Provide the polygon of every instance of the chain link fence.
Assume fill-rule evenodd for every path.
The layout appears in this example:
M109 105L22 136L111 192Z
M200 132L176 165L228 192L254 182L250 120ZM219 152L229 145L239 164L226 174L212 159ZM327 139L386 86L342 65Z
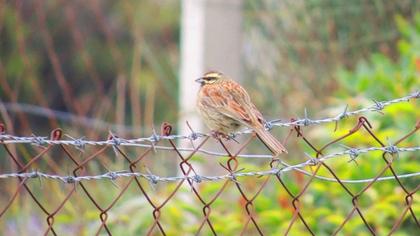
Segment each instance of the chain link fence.
M172 235L177 233L199 235L217 235L222 232L221 227L236 225L235 235L264 235L306 233L313 235L328 233L334 235L344 233L347 225L356 218L362 221L363 230L359 233L376 235L381 234L372 220L372 214L366 212L368 207L364 198L375 188L381 188L381 183L391 181L397 186L393 197L400 203L393 218L388 220L389 232L383 232L390 235L402 228L404 233L419 232L420 224L418 217L419 211L420 170L414 170L410 173L400 173L399 168L403 157L415 162L420 146L405 146L403 142L417 135L420 123L412 124L412 131L401 137L392 137L393 142L386 142L362 113L380 112L386 107L420 98L418 91L405 97L388 101L374 102L372 106L354 111L346 111L334 117L317 120L306 118L288 122L270 121L267 128L288 127L289 133L284 145L288 146L295 142L306 144L306 152L289 154L296 158L308 160L292 165L282 158L261 154L246 154L244 150L256 138L249 129L232 135L230 140L216 139L224 151L220 153L204 149L204 145L213 139L211 135L195 132L185 135L173 135L170 123L162 124L160 133L138 139L125 139L112 134L105 140L89 140L67 136L59 129L53 130L50 137L36 136L23 137L10 135L1 124L2 159L9 162L9 170L4 169L0 175L1 187L0 223L4 229L13 228L8 214L20 202L27 202L38 220L44 217L43 235L61 235L70 232L77 234L77 228L94 227L93 235L112 235L116 225L141 219L129 216L133 210L150 219L136 223L145 226L136 233L148 235ZM347 202L340 203L345 210L333 227L326 231L320 231L320 222L315 221L309 209L316 211L324 205L329 205L328 191L314 194L325 194L326 202L317 202L315 206L310 206L311 189L330 183L347 197ZM349 117L357 117L353 128L333 138L323 145L318 145L303 132L307 126L338 122ZM280 201L277 211L285 216L271 219L279 224L275 229L267 227L266 212L256 207L258 201L274 189L280 189L287 197ZM166 177L151 172L147 167L159 152L166 152L178 160L177 165L170 168L178 169L179 175ZM225 173L220 175L202 175L197 159L203 158L203 154L217 161ZM369 137L372 147L344 147L344 151L330 152L331 148L359 134ZM198 214L184 214L178 215L180 221L190 226L185 228L167 218L167 210L176 211L185 207L200 209ZM239 200L240 218L221 220L220 208L229 211L229 206ZM363 175L363 179L346 178L342 176L342 167ZM122 208L118 205L140 198L148 207L133 206ZM126 169L109 170L110 162L122 162ZM363 169L376 164L374 176L364 176ZM249 170L244 160L263 163L257 166L258 170ZM106 185L110 182L116 186L98 194L99 185ZM177 140L189 140L193 148L179 147ZM231 143L239 136L245 136L246 140L232 147ZM216 183L210 192L201 187L210 182ZM79 220L66 222L63 218L72 214ZM76 204L90 202L88 209L81 209ZM296 179L285 177L289 171L298 175ZM376 198L371 204L381 204L381 198ZM357 169L348 167L354 162ZM131 152L133 148L139 150L137 154ZM237 197L229 195L235 192ZM290 181L297 181L292 186ZM352 230L360 229L360 225Z

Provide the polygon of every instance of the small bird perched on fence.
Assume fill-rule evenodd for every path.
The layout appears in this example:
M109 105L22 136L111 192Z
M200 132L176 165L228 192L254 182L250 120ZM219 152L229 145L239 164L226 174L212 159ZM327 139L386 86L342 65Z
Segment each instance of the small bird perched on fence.
M283 146L270 132L265 129L265 121L262 115L251 101L250 97L246 91L241 85L219 72L212 71L207 73L195 81L201 84L197 99L197 107L200 114L207 126L214 132L227 136L227 134L234 132L244 126L250 128L256 132L257 136L275 156L288 151Z

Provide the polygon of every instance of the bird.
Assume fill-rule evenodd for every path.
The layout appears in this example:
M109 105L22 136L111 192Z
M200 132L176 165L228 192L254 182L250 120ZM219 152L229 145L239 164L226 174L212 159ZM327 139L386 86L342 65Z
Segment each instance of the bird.
M197 97L196 104L197 110L205 124L216 134L221 134L226 137L230 134L244 127L252 129L265 146L272 152L273 156L277 156L282 153L287 153L286 149L266 128L266 122L261 113L252 102L250 97L246 90L238 83L222 73L217 71L209 71L202 76L195 80L200 86Z

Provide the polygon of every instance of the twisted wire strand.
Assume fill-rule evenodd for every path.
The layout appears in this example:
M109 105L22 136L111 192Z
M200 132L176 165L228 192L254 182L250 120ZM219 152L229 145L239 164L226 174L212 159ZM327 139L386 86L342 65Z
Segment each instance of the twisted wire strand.
M83 138L73 138L68 135L69 139L65 140L52 140L45 136L28 136L26 137L16 136L4 133L0 133L0 141L5 144L22 144L45 145L67 145L74 146L79 149L82 149L88 145L97 146L102 146L106 145L111 146L117 146L146 147L144 148L153 147L157 150L173 150L172 147L161 146L153 145L160 140L189 140L193 141L199 138L210 136L212 134L196 132L191 132L193 133L182 135L178 134L165 136L154 133L149 137L143 137L132 139L126 139L113 136L112 139L104 140L86 140ZM283 122L276 120L268 121L266 126L269 129L276 127L307 126L335 122L353 116L368 112L377 112L382 110L386 107L395 104L409 101L411 99L418 99L420 96L420 90L403 97L386 101L374 101L373 105L354 111L347 111L347 107L343 112L334 117L319 119L310 119L307 117L291 122ZM237 157L250 158L272 158L272 155L260 155L242 154ZM214 156L225 156L228 154L201 149L198 152ZM249 128L232 134L233 137L253 132ZM179 151L192 151L195 149L180 147Z
M340 152L333 153L317 158L310 157L307 161L293 165L289 165L281 162L284 167L280 168L273 168L269 170L244 172L237 172L233 174L229 174L217 176L207 176L197 175L183 176L163 177L149 173L148 174L137 172L130 172L126 170L116 171L112 171L98 175L74 176L65 176L49 174L36 171L21 173L12 173L0 174L0 179L15 178L22 178L26 179L37 178L42 178L55 180L64 182L65 183L77 183L82 181L101 180L115 180L122 177L140 177L145 179L154 184L161 182L175 182L188 179L194 182L199 183L206 181L219 181L228 179L234 181L236 177L254 177L274 175L280 175L283 173L296 170L312 176L312 174L301 169L308 166L313 166L331 159L349 155L353 161L358 155L370 152L379 151L397 155L402 152L415 152L420 150L420 146L416 147L407 147L401 148L394 146L387 146L385 147L381 147L355 148ZM368 179L348 180L339 180L344 183L364 183L373 181L375 178L366 178ZM399 178L407 178L420 176L420 172L415 172L414 173L402 174L396 176ZM337 179L316 175L315 177L322 180L333 182L337 182ZM375 180L378 181L383 181L395 179L395 176L383 176Z

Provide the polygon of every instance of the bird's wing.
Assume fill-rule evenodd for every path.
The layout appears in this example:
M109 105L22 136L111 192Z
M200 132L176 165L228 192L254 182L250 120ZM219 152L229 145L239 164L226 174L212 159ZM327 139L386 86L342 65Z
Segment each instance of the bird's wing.
M226 81L216 86L211 86L206 89L205 94L205 99L207 104L212 107L218 112L240 122L249 127L255 126L256 123L263 124L264 120L260 112L256 108L252 102L247 92L237 83L233 81Z

